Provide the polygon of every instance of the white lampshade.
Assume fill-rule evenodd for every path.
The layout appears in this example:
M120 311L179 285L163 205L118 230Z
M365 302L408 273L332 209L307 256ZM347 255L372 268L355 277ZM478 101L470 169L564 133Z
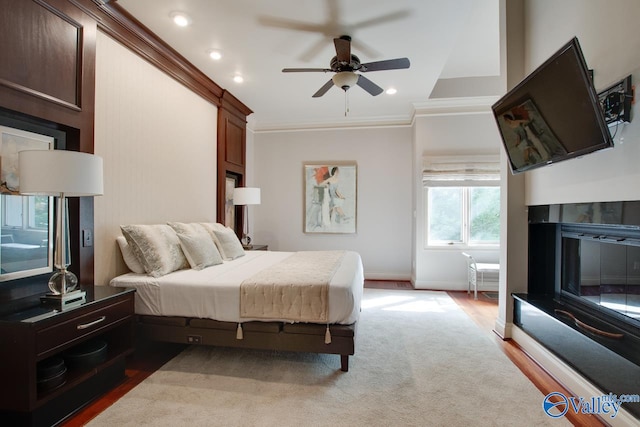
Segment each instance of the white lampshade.
M261 203L260 192L260 188L243 187L239 187L234 189L233 196L233 205L258 205Z
M57 196L62 194L66 197L103 195L103 161L101 157L86 153L66 150L26 150L18 152L19 160L19 190L22 195L40 195Z

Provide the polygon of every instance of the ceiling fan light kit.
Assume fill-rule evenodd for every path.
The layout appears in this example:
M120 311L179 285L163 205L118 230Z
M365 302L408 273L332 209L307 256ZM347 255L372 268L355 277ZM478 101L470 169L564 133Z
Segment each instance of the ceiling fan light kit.
M384 91L382 88L356 71L361 73L375 71L405 69L410 67L410 62L408 58L399 58L395 59L378 61L362 64L357 56L351 53L351 36L344 35L338 38L334 38L334 42L336 54L330 61L330 68L285 68L281 72L332 72L337 73L314 94L313 97L319 97L323 95L334 85L346 91L355 85L357 85L373 96L377 96Z
M356 73L348 71L342 71L344 72L339 72L335 74L332 78L333 84L338 87L345 91L357 84L359 77Z

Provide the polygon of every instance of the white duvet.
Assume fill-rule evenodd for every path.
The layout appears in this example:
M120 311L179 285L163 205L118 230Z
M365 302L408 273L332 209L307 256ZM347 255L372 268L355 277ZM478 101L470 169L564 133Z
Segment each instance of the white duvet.
M245 322L251 320L268 320L240 318L240 284L256 273L279 262L292 254L291 252L262 251L247 251L243 257L201 270L186 269L173 272L161 277L155 278L145 274L128 273L110 280L110 286L136 288L135 308L136 314L147 315L195 317L232 322ZM341 263L330 282L329 291L329 312L328 323L350 324L355 322L359 316L364 278L362 262L358 253L347 251ZM275 321L287 321L284 319L267 319Z

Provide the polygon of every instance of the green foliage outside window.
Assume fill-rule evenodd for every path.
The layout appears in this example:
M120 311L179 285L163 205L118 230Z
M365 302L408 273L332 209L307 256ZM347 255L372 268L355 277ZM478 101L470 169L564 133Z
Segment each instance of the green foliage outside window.
M470 223L470 242L493 243L498 243L500 235L500 191L499 187L473 187L469 189L470 191L470 207L469 211Z
M49 196L33 196L32 202L34 203L34 222L33 227L40 229L48 229L49 211Z
M429 238L433 241L439 241L458 242L462 241L462 216L463 196L461 188L447 187L433 188L429 190L429 204L430 208L429 217Z
M428 243L432 245L455 244L499 244L500 232L500 187L495 187L428 187L427 211L428 223L427 227Z

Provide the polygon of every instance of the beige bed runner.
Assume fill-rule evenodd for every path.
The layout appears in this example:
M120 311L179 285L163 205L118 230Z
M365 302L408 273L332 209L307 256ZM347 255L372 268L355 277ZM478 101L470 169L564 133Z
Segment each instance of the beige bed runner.
M244 318L267 319L280 319L298 322L326 323L329 315L329 284L339 265L346 251L303 251L295 253L278 263L257 273L243 282L240 288L240 316Z

